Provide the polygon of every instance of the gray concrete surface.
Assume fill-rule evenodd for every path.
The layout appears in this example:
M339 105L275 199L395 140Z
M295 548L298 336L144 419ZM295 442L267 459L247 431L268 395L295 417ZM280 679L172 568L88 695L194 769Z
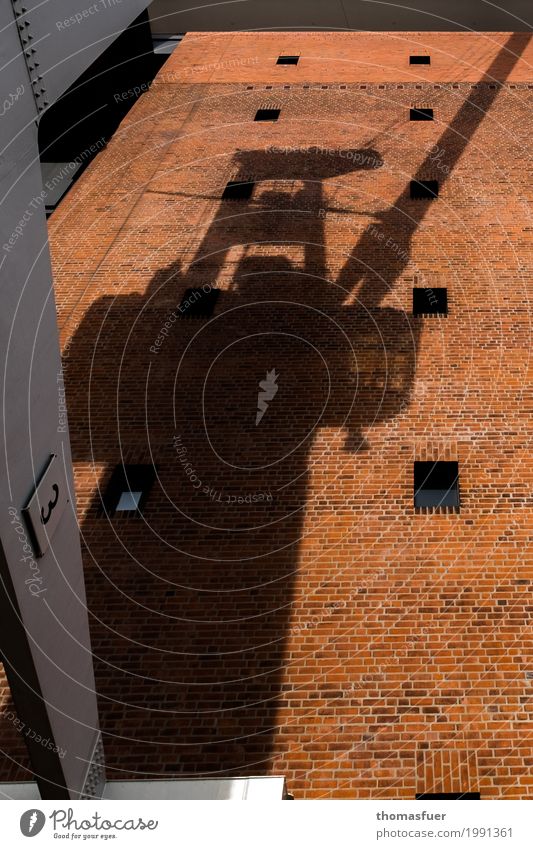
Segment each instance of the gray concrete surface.
M468 30L500 31L529 30L533 24L533 0L501 0L493 3L488 0L406 0L402 3L386 2L382 0L232 0L220 3L193 4L184 0L154 0L149 9L154 32L165 34L192 31L320 29L441 31Z

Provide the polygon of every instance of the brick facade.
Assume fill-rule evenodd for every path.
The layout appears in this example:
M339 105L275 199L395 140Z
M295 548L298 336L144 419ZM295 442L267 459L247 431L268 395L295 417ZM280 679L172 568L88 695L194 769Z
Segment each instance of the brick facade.
M530 179L531 42L526 34L189 34L49 222L102 730L109 778L283 773L297 797L413 798L419 792L480 791L483 797L527 797L532 784L531 639L531 390L529 287L532 278ZM99 499L117 463L155 463L158 476L141 517L98 515ZM415 512L413 505L413 461L459 461L461 511ZM222 289L212 318L185 320L177 308L187 288ZM412 287L448 288L448 317L413 318ZM220 200L227 181L256 179L250 200ZM409 182L438 179L438 200L411 200ZM257 425L259 383L278 386ZM433 107L434 122L409 122L412 106ZM252 121L262 106L282 109L277 123ZM411 52L431 53L430 67L408 66ZM275 66L278 53L302 54L298 66Z

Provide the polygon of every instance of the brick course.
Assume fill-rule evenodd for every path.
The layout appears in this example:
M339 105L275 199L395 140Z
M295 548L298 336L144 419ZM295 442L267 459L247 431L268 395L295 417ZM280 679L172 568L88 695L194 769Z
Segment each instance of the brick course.
M49 222L96 674L109 778L283 773L296 796L412 798L416 792L481 791L483 797L526 797L531 785L531 603L530 322L528 288L531 281L530 164L531 45L523 34L189 34ZM142 518L98 518L98 494L119 462L154 462L159 474ZM415 513L411 472L415 458L459 460L461 512ZM222 289L213 318L197 322L175 317L185 289L205 286ZM411 316L412 287L448 287L449 317L421 319ZM258 180L251 201L220 201L227 180L246 177ZM259 383L275 368L279 388L259 425L255 424ZM407 186L414 177L441 181L438 201L409 200ZM409 69L406 59L414 44L447 61ZM277 123L253 123L258 107L282 108ZM412 105L433 107L434 122L410 123ZM274 67L272 57L295 51L304 57L297 67ZM501 45L524 57L513 62ZM469 784L458 789L457 772Z

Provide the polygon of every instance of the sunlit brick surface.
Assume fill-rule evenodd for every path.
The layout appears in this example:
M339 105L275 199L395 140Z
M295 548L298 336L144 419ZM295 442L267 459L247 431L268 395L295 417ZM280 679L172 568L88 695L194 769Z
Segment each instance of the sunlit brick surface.
M273 83L360 82L477 82L496 59L497 64L490 74L497 80L507 74L509 81L532 81L533 45L530 41L523 51L521 60L508 75L505 54L499 53L509 38L509 33L348 32L344 33L319 32L315 33L274 32L270 33L234 32L228 33L188 33L179 50L171 56L162 72L163 77L177 81ZM280 54L299 56L298 66L275 66ZM412 55L430 55L430 66L411 66L408 59Z
M530 46L526 35L318 34L189 35L49 222L97 682L109 778L283 773L296 796L412 798L416 792L481 791L483 797L525 797L532 784L531 664L531 390L529 290L532 272L530 150L531 89ZM156 463L159 476L142 518L97 518L98 494L119 462ZM414 513L413 460L459 460L461 512ZM190 322L175 316L186 288L222 288L213 318ZM447 287L449 316L423 319L411 315L413 286ZM256 179L250 201L220 201L228 179ZM409 200L410 179L439 179L437 201ZM414 44L448 59L440 66L408 68ZM415 105L434 108L434 122L412 124L408 110ZM257 425L259 385L272 371L266 411ZM257 108L282 108L276 124L253 122ZM297 67L275 67L278 52L303 55ZM227 59L253 56L258 62L223 67Z

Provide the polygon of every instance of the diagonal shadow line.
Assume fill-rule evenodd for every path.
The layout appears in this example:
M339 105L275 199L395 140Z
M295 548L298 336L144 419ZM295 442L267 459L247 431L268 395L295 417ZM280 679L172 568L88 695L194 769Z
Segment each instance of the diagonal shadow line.
M451 155L447 161L448 171L444 173L441 182L443 183L447 180L499 93L499 86L508 78L527 46L532 37L532 33L514 33L498 53L488 69L480 80L478 85L491 83L495 85L495 89L489 89L488 94L486 89L477 90L473 96L465 100L450 124L444 131L435 145L444 150L450 149ZM432 154L428 154L416 173L414 180L423 179L424 172L432 161ZM424 211L429 206L430 201L424 203ZM464 131L465 126L469 127L468 132Z
M446 182L499 94L500 85L507 79L518 62L533 36L527 32L513 33L498 53L477 84L483 87L465 100L448 126L418 168L413 178L417 182L426 179L435 157L435 149L443 150L447 154L446 171L441 171L440 186ZM368 275L369 267L365 260L367 253L372 253L375 236L367 231L361 238L339 275L339 284L349 292L362 282L357 299L367 307L377 307L393 286L403 269L400 263L393 270L385 261L383 269L373 267ZM387 211L376 216L385 234L390 234L400 249L401 256L408 256L412 237L420 225L433 202L432 198L413 201L410 196L410 182ZM486 84L493 84L494 88L487 89ZM359 267L354 269L354 259Z

